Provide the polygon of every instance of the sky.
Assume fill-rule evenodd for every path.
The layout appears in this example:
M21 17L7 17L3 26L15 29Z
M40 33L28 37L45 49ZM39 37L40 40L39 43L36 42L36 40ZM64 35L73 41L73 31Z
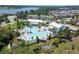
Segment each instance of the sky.
M79 0L0 0L0 5L79 5Z

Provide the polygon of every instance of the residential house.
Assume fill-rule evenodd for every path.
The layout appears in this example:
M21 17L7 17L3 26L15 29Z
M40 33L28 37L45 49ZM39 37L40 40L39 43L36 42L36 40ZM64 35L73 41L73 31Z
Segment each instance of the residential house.
M11 22L15 21L17 17L14 15L12 16L8 16L7 19Z
M26 18L31 19L38 19L40 17L36 15L28 15L28 17Z

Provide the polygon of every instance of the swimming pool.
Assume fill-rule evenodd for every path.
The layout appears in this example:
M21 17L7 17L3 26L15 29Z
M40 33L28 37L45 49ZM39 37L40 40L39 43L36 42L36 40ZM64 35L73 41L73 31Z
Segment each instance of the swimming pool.
M47 29L49 28L45 27L42 26L41 28L40 28L36 26L31 26L33 27L26 27L20 31L20 33L21 35L17 38L22 39L28 41L34 41L35 40L36 42L37 37L37 35L39 39L42 40L47 40L47 37L51 34L53 33Z

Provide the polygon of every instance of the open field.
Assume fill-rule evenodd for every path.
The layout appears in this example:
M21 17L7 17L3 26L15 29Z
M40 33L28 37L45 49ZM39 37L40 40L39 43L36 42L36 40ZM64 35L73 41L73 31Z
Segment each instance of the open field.
M17 29L17 22L12 22L14 23L10 23L5 25L2 25L0 26L6 29L11 28L11 30Z

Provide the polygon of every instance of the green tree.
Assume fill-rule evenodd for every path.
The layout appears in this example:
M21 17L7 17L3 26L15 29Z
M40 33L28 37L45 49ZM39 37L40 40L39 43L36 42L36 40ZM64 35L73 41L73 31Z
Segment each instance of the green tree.
M67 27L64 29L59 30L58 35L58 37L63 38L71 39L70 38L71 32L70 31Z
M77 30L76 31L76 35L79 35L79 29Z
M53 41L53 43L58 44L60 41L60 39L56 38L54 38Z
M17 12L17 15L19 19L27 19L28 12L26 11L19 11L21 12Z
M37 43L39 43L39 38L40 37L36 36L37 40Z

